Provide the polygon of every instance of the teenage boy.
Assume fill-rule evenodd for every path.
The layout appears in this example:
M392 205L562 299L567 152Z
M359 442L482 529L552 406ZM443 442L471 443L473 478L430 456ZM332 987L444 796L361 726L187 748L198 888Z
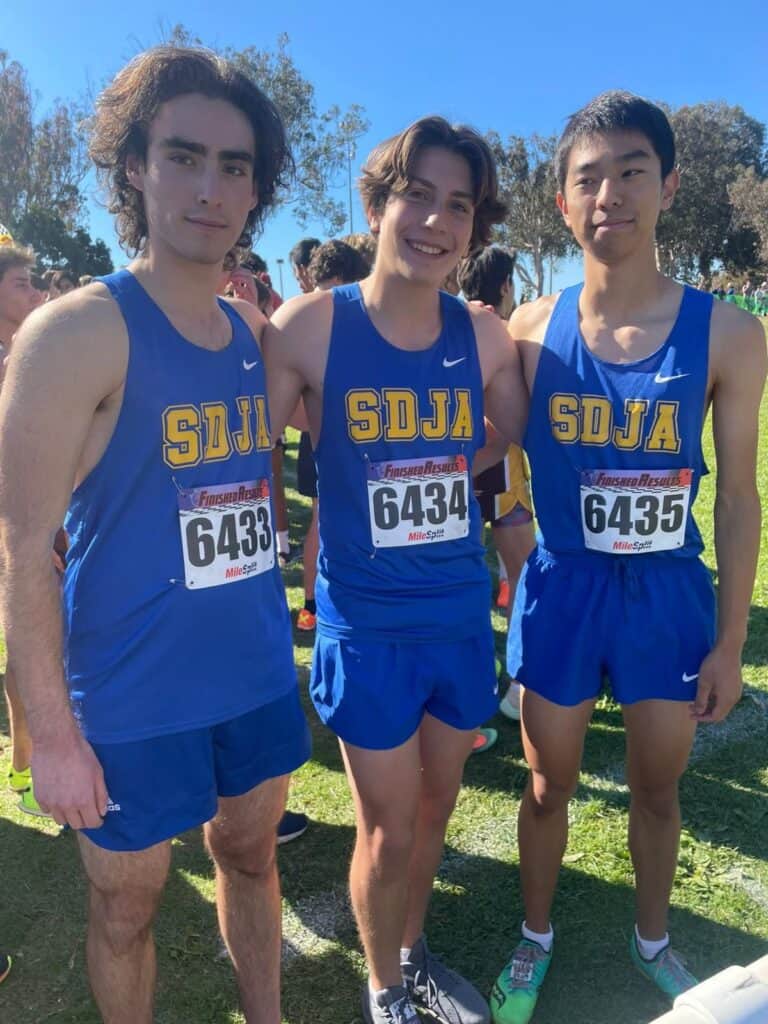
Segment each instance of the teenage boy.
M463 255L488 242L491 225L504 217L491 153L478 133L434 117L421 120L374 150L362 173L361 194L378 247L373 273L362 282L293 299L273 317L265 341L274 428L278 430L303 396L317 463L321 543L316 594L318 622L310 691L320 717L339 737L356 808L357 839L350 872L351 896L370 974L362 1005L366 1022L412 1024L417 1004L447 1024L487 1021L488 1005L471 985L431 955L423 935L424 920L445 833L477 726L497 710L498 700L489 612L490 584L484 563L480 514L471 483L472 459L484 442L483 393L488 416L508 436L519 436L527 406L518 355L501 321L438 290Z
M755 478L759 407L766 369L766 340L756 319L663 275L657 268L653 239L659 214L671 206L679 184L672 128L661 109L631 93L611 92L599 96L570 118L557 149L558 206L584 254L584 283L519 308L509 327L520 344L532 403L524 444L530 460L540 544L521 575L509 631L508 670L523 684L522 732L531 775L521 804L518 829L525 918L522 939L494 987L491 1003L497 1024L526 1024L552 957L551 907L568 832L568 803L578 783L584 735L605 675L623 712L627 738L627 780L630 788L629 843L636 880L636 921L629 946L633 963L671 998L697 983L668 943L667 920L680 832L678 789L698 723L722 721L741 694L741 657L759 547L760 507ZM701 446L702 423L711 405L718 468L714 526L719 586L717 609L709 572L699 558L704 545L691 512L705 467Z
M139 254L128 268L36 310L17 337L0 404L0 525L7 568L3 615L32 736L32 764L38 801L59 823L76 829L89 885L88 968L96 1003L108 1024L152 1024L156 963L151 928L169 869L172 836L201 823L216 867L218 919L236 974L248 1024L279 1024L280 896L275 861L275 830L282 813L288 776L308 755L307 730L297 695L288 612L276 559L270 487L270 439L263 363L258 342L265 320L251 304L216 300L224 255L238 243L244 244L271 204L288 156L278 112L252 81L230 64L205 51L166 46L142 53L120 72L97 102L90 153L105 178L123 246ZM63 616L49 548L65 513L71 544L67 559Z

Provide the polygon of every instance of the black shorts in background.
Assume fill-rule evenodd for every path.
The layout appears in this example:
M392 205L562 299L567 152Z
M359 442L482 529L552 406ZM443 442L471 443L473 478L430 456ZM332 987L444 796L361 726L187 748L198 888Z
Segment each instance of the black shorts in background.
M301 495L316 499L318 495L317 488L317 475L314 461L311 441L309 433L301 431L297 462L297 490Z

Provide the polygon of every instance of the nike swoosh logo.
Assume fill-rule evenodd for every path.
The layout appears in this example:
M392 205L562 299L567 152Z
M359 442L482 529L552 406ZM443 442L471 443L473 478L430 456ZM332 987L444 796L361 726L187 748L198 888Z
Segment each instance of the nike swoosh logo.
M448 368L452 367L465 361L466 357L462 357L454 360L449 360L445 357L442 362L443 367Z
M254 367L258 365L258 360L252 362L248 362L243 359L243 368L246 370L250 370L254 368Z
M658 371L654 379L654 383L661 384L671 381L684 378L690 375L690 373L686 373L676 374L668 376L662 376Z
M689 675L684 672L682 675L682 680L687 683L693 681L697 679L699 674L698 673Z

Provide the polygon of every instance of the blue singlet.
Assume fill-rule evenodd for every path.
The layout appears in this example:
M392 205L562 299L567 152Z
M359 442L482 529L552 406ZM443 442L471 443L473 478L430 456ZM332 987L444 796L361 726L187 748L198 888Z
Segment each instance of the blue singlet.
M73 494L65 525L71 540L64 586L66 669L74 712L88 738L101 744L131 741L222 723L279 698L296 687L289 618L275 551L270 495L271 452L263 362L250 329L228 303L220 303L232 327L232 342L221 351L206 350L184 339L129 271L122 271L102 279L120 308L129 336L129 359L122 405L113 435L100 461Z

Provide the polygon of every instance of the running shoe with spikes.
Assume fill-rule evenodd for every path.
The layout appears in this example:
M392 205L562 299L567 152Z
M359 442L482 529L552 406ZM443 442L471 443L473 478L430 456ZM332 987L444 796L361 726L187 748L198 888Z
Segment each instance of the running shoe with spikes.
M630 953L632 961L641 973L652 982L672 1001L683 993L699 984L698 980L689 972L683 958L669 945L657 953L653 959L647 960L642 956L638 947L636 936L633 930L630 942Z
M552 949L548 952L539 944L524 937L515 949L510 959L495 982L491 993L490 1002L494 1024L527 1024L533 1016L539 993L552 959Z

